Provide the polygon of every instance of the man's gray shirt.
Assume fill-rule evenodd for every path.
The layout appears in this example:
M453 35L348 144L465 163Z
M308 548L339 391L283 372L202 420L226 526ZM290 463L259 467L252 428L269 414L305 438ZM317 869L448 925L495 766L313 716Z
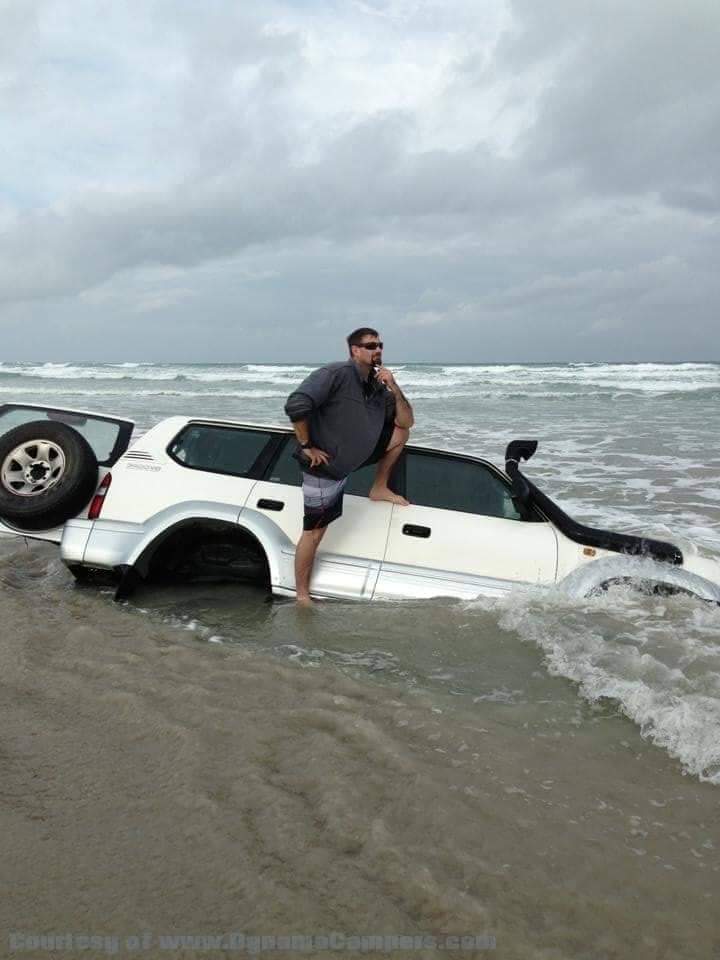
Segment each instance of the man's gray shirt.
M284 409L291 421L308 420L311 445L325 451L330 457L329 464L311 468L303 454L297 457L304 470L313 474L339 479L346 477L363 464L374 451L386 421L393 421L395 414L395 400L393 394L380 383L372 379L368 382L362 380L358 366L351 360L329 364L312 372L288 398Z

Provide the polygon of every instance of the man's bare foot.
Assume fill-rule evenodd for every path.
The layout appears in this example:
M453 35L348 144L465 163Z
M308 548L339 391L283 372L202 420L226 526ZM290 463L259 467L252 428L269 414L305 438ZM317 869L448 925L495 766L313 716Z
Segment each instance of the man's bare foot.
M296 605L303 607L313 607L314 603L310 596L311 595L296 595Z
M377 501L386 501L400 505L409 505L409 501L400 495L395 493L387 487L372 487L368 495L369 499Z

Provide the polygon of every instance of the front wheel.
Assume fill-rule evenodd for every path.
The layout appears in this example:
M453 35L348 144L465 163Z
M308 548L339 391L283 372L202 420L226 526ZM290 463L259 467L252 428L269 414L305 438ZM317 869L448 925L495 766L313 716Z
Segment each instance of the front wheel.
M660 596L665 597L682 595L702 599L691 590L676 584L636 577L625 576L623 577L615 577L600 584L591 591L589 596L596 596L604 592L610 591L616 587L628 587L634 591L646 596Z
M648 558L609 555L578 567L558 582L558 589L567 596L581 598L598 595L609 590L623 588L655 596L690 596L713 602L720 602L720 579L716 582L693 572L684 566L659 562Z
M98 473L97 459L87 440L74 429L64 424L42 420L20 425L0 437L0 517L13 525L25 530L46 530L60 525L80 512L90 499L97 485Z

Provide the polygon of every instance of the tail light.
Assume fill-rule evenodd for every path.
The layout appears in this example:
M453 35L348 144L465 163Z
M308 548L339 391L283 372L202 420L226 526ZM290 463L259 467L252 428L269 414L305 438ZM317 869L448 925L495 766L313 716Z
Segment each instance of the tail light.
M93 520L97 519L100 515L104 501L106 495L111 483L111 473L108 472L102 480L92 500L88 513L88 519Z

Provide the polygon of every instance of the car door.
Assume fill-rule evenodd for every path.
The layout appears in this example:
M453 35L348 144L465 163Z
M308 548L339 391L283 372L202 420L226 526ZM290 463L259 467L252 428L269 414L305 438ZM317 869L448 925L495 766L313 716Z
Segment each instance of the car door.
M62 423L81 434L92 448L98 463L98 483L128 447L134 426L133 421L97 413L64 408L57 408L41 405L14 403L0 404L0 439L14 428L37 422ZM0 536L24 536L58 543L62 540L63 524L46 530L24 530L16 523L0 520ZM9 452L0 465L0 473L5 465L5 461L13 455ZM87 515L85 511L78 516Z
M508 481L492 465L470 458L437 452L408 449L403 456L404 490L410 506L393 506L387 548L374 595L379 598L449 596L503 595L514 584L555 582L557 562L557 544L553 528L538 515L524 521L517 512L510 496Z
M385 550L392 509L392 504L370 501L367 497L376 469L375 465L360 469L350 476L345 491L342 516L329 525L316 556L311 583L311 591L314 595L368 599L372 597ZM296 443L289 437L264 475L265 479L255 485L246 504L246 510L255 510L270 518L285 534L286 542L281 551L281 582L273 586L294 590L294 551L303 526L303 504L300 467L292 455Z

